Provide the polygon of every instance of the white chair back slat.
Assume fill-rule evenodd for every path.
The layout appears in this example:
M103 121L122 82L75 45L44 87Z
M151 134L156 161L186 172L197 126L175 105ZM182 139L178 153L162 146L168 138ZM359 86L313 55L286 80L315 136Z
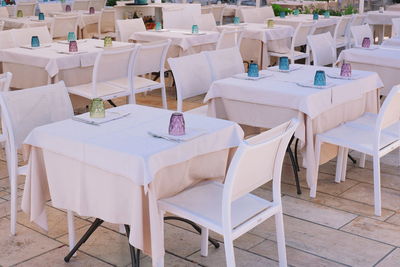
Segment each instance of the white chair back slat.
M8 48L15 47L17 46L15 42L14 35L15 34L13 34L15 30L7 30L3 31L0 31L0 49L4 49Z
M177 111L182 112L182 104L183 100L191 97L203 94L207 92L212 82L212 76L211 71L207 57L205 53L198 53L196 54L174 58L169 58L168 61L174 76L174 79L176 84L177 98Z
M276 17L275 16L272 6L264 6L266 7L259 8L259 13L261 17L264 21L267 19L272 18Z
M36 2L19 2L16 7L15 12L16 12L19 10L21 10L23 14L24 17L33 16L35 15L36 6ZM14 15L16 15L15 13Z
M163 14L162 12L163 20L163 27L166 29L191 29L192 25L196 23L195 22L196 16L193 16L191 12L187 12L185 8L163 8Z
M48 29L47 26L43 26L39 27L15 29L11 31L13 36L14 41L16 46L28 45L31 44L31 40L32 36L38 36L40 43L44 44L47 43L51 43L52 39Z
M104 9L102 10L101 11L98 26L98 33L100 34L102 33L115 32L115 10L113 9Z
M354 14L352 19L351 22L351 26L357 26L362 25L364 24L366 19L366 15L360 14Z
M52 24L50 28L50 31L52 38L61 38L66 39L68 35L69 32L74 32L76 36L78 36L77 34L79 17L77 16L54 16Z
M97 11L101 11L104 8L106 4L106 0L90 0L89 7L95 7L93 8Z
M72 10L84 10L88 11L89 9L89 7L90 1L82 0L75 0L72 5Z
M58 12L63 12L63 8L61 2L57 2L55 3L39 3L39 10L47 16L51 13Z
M348 16L341 16L335 28L334 36L334 40L336 40L341 37L346 37L346 33L349 27L352 17Z
M203 14L195 20L195 24L197 24L199 28L200 31L216 31L217 27L217 25L214 17L213 14L209 13L205 14Z
M399 37L400 35L400 18L392 18L392 37Z
M142 75L154 72L161 72L160 78L164 79L163 78L164 68L167 52L172 41L168 39L163 41L147 43L143 43L139 46L134 65L134 76Z
M333 66L336 62L336 48L335 43L330 32L325 32L325 33L313 35L309 35L307 38L308 40L308 46L311 51L313 60L313 64L317 66L324 66L332 64Z
M131 35L136 32L146 31L146 28L142 18L138 18L136 19L118 20L116 21L118 36L118 40L124 42L128 42Z
M243 60L241 56L240 51L238 47L231 47L233 48L221 49L213 51L205 51L210 67L212 74L213 80L217 80L225 78L230 77L235 74L244 73L244 69Z
M377 131L381 131L379 130L384 129L394 124L395 123L399 122L400 118L400 85L397 85L392 88L385 100L379 112L377 121L376 130ZM398 134L400 137L400 128Z
M244 30L240 29L236 29L234 30L224 30L221 32L216 45L216 49L224 49L234 47L238 47L240 48L241 43Z
M312 35L315 29L315 23L299 23L297 26L293 35L292 41L292 45L293 49L296 47L306 45L307 43L307 36Z
M364 38L370 38L372 44L374 41L373 34L371 29L369 25L367 24L363 24L365 25L351 26L351 33L354 39L355 46L361 46Z
M12 73L8 72L1 74L0 75L0 92L2 92L9 91L10 87L10 85L12 78Z
M246 23L264 23L264 19L262 14L261 13L258 8L246 8L244 9L240 9L241 15L242 13L243 21Z

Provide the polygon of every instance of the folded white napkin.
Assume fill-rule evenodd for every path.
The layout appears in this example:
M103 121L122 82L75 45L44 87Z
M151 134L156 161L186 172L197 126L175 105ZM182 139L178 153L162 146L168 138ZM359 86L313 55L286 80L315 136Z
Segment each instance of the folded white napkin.
M160 138L165 139L171 141L179 142L192 140L193 139L205 134L207 132L206 131L202 129L190 128L186 128L185 131L185 135L177 136L168 134L168 129L152 129L148 131L149 135L150 135L156 138Z
M89 124L94 125L98 125L115 120L126 117L127 116L131 113L127 112L120 112L110 111L106 110L106 113L104 118L92 118L90 117L90 113L86 113L76 116L75 116L72 118L73 120Z
M333 82L327 81L325 86L320 86L314 85L314 81L306 81L302 82L296 82L297 85L303 87L307 87L319 89L325 89L330 88L335 86L335 84Z
M247 80L257 80L269 77L273 76L271 75L273 74L263 73L260 72L258 77L249 77L247 73L242 73L234 75L233 78Z

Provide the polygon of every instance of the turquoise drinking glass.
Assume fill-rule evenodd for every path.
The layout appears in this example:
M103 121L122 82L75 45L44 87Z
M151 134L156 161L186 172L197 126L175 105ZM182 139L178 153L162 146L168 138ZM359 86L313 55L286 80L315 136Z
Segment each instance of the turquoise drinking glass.
M313 16L313 20L318 20L319 18L319 17L318 13L314 13Z
M158 31L162 30L162 26L161 22L157 22L156 25L155 30Z
M325 11L324 14L324 18L330 18L330 12L329 11Z
M249 65L248 72L248 77L259 77L259 73L258 64L254 63L250 63Z
M69 32L68 35L67 39L69 43L71 41L76 41L76 37L75 32Z
M298 9L295 9L293 12L294 16L298 16L299 14L300 13Z
M317 70L315 74L314 81L314 85L317 86L326 86L326 79L325 72L322 70Z
M279 70L281 70L288 71L289 69L289 58L287 57L280 57L279 60Z
M199 29L198 25L192 25L192 34L198 34L199 33Z
M6 6L7 5L6 1L2 0L4 1L1 1L1 6Z
M240 24L240 17L235 16L233 19L233 23L236 24Z
M38 36L32 36L31 41L31 47L40 47L40 43L39 38Z
M40 12L38 15L38 20L42 21L45 20L45 16L44 13Z
M286 16L286 12L285 11L281 11L279 14L280 18L285 18Z

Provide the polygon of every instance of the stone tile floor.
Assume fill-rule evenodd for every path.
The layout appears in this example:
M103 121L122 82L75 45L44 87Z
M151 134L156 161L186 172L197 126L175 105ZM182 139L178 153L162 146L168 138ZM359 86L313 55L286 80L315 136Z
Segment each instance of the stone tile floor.
M349 162L346 182L338 184L334 183L335 162L332 161L322 166L320 170L317 198L311 199L306 185L304 168L300 173L303 195L297 195L291 167L287 159L284 164L282 179L282 194L288 263L292 266L400 266L400 169L398 162L399 151L386 157L382 165L382 188L383 208L382 217L373 216L373 193L371 161L367 161L365 170ZM67 253L67 236L66 213L48 204L49 232L44 232L29 221L25 213L19 212L18 217L17 236L9 236L9 185L5 160L3 154L0 159L0 266L130 266L130 259L127 238L118 232L118 226L106 223L96 231L69 264L64 263L63 258ZM224 246L217 249L210 246L209 257L201 257L199 251L200 238L189 226L179 222L168 221L165 228L166 256L165 260L166 266L225 266ZM270 219L235 241L235 253L238 266L277 266L277 252L275 239L274 220ZM93 219L86 217L76 217L75 222L78 238L87 230ZM156 93L138 97L137 103L160 107L160 96ZM254 193L267 199L271 199L270 183L258 189ZM185 108L190 109L199 105L201 98L195 98L185 102ZM143 255L142 266L151 266L151 259ZM24 180L19 180L19 202L21 199ZM175 101L173 95L168 99L171 109L175 108ZM222 240L220 236L214 234L215 239ZM351 153L357 158L356 153Z

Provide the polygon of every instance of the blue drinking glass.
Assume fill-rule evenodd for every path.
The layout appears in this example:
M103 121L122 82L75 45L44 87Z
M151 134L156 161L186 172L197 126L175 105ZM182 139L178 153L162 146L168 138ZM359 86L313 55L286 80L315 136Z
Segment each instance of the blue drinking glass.
M285 18L286 14L286 12L285 11L281 11L279 14L280 18Z
M158 31L162 30L162 26L161 22L156 22L155 30Z
M330 18L330 12L329 11L325 11L324 14L324 18Z
M317 70L315 74L314 81L314 85L317 86L326 86L326 79L325 72L322 70Z
M289 69L289 61L288 57L280 57L279 60L279 70L283 70L288 71Z
M40 47L40 43L39 38L38 36L32 36L31 41L31 47Z
M72 41L76 41L76 37L75 32L68 32L68 37L67 38L68 42Z
M259 73L258 64L254 63L250 63L249 65L248 72L248 77L259 77Z
M4 1L1 1L1 6L6 6L7 5L6 1L2 0Z
M319 18L319 17L318 13L314 13L313 16L313 20L318 20Z
M45 20L45 16L44 13L40 12L38 15L38 19L42 21Z
M233 23L236 24L240 24L240 17L235 16L233 19Z
M199 29L198 25L192 25L192 34L198 34L199 33Z
M299 14L300 13L298 9L295 9L293 12L294 16L298 16Z

